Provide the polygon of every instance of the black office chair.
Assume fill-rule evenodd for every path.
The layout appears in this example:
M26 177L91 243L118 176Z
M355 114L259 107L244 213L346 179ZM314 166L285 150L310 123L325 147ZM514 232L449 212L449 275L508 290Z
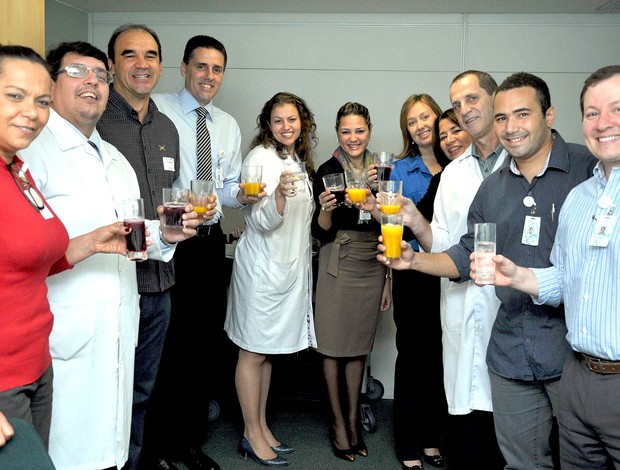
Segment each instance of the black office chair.
M55 467L39 436L31 424L23 420L15 418L8 418L9 421L13 427L15 432L14 436L2 447L0 447L0 469L13 470L55 470Z

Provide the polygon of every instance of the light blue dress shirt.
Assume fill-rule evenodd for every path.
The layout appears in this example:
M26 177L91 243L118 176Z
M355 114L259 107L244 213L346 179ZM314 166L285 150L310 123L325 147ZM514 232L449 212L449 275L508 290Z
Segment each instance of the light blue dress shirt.
M573 189L569 194L560 211L559 225L550 259L554 266L543 269L533 269L538 282L539 296L533 299L535 303L558 305L564 300L566 321L568 330L567 339L574 350L606 360L620 361L620 224L616 224L607 247L590 246L590 239L595 229L597 219L606 215L613 206L612 214L618 216L620 212L620 167L613 168L608 181L600 161L595 168L593 177ZM601 201L602 196L608 196L611 206Z
M239 188L242 159L240 150L241 138L240 130L237 122L231 115L216 107L212 101L203 107L208 111L207 126L210 134L212 154L212 171L214 182L214 187L217 197L217 213L213 220L206 225L215 223L223 217L222 206L234 208L244 207L236 199ZM174 183L174 187L189 188L191 179L196 179L197 156L196 133L197 114L195 110L200 105L184 87L180 92L176 93L153 94L152 97L160 111L167 115L174 123L178 130L180 143L180 176ZM217 188L217 174L221 174L222 188Z

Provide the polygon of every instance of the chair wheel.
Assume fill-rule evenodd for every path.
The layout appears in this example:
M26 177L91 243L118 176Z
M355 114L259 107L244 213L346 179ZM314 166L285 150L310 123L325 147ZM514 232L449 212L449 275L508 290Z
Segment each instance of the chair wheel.
M373 401L378 400L382 398L384 394L384 387L382 383L378 380L373 378L374 377L369 376L367 380L366 389L366 396L368 400Z
M220 407L217 401L215 400L210 400L209 404L208 417L208 421L210 422L214 421L219 417L220 413Z
M370 433L374 433L376 430L376 420L374 414L372 410L368 404L360 404L360 410L361 422L366 432Z

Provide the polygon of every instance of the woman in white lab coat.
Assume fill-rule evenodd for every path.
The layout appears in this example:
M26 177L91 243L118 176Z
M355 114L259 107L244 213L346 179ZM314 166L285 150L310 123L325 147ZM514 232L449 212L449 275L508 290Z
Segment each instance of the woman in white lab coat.
M311 242L310 225L314 207L311 185L306 177L294 183L292 173L299 162L305 162L309 174L313 171L312 150L316 143L314 117L304 101L291 93L277 93L264 106L257 120L259 132L252 142L252 148L243 165L262 165L265 197L255 204L244 208L246 227L236 249L225 327L228 336L240 348L236 372L236 387L245 423L244 434L240 445L241 451L266 465L279 466L289 463L277 453L290 453L293 449L277 440L267 425L265 413L271 370L270 355L292 353L315 346L312 306Z

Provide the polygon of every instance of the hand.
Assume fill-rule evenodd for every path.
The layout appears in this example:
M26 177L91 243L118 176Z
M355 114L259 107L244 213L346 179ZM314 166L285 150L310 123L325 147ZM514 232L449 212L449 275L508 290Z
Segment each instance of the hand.
M376 208L378 209L379 207L377 204L377 200L370 190L367 190L366 200L360 203L359 204L359 208L366 211L371 212Z
M424 218L415 205L412 200L402 195L401 200L401 214L403 214L403 224L411 228L420 222L420 218L424 219Z
M495 281L491 284L498 286L511 286L518 273L518 267L515 263L501 255L496 255L491 258L495 263L496 267L495 272ZM473 251L470 255L470 277L475 283L476 278L475 261L475 254Z
M285 197L294 197L297 195L296 184L296 178L292 171L283 171L280 177L279 183L275 190L282 196Z
M246 195L242 183L239 184L240 190L236 197L239 203L245 205L250 205L254 204L258 202L262 199L267 196L266 192L264 190L266 183L260 183L260 192L256 195Z
M131 231L130 227L125 227L123 222L116 222L109 225L100 227L87 234L91 247L92 253L115 253L125 256L127 252L126 237Z
M394 269L403 270L412 269L411 267L415 254L415 253L410 244L403 240L400 241L401 251L401 257L396 260L386 258L383 253L386 251L386 246L382 244L383 240L383 236L379 236L379 242L378 249L381 253L375 258L383 264Z
M0 447L4 446L8 440L9 441L14 435L14 430L8 420L2 412L0 412Z
M204 223L205 220L211 220L217 212L215 208L216 195L209 195L209 202L207 205L208 211L201 217L193 210L193 206L191 204L187 204L184 208L185 212L182 216L183 230L165 230L161 227L162 231L160 236L163 237L163 243L172 244L180 242L190 238L196 235L196 228ZM160 221L164 213L164 205L157 206L157 211L160 217Z
M320 193L319 198L319 203L321 206L321 210L328 213L332 212L338 205L336 199L336 195L332 193L328 190L323 191L325 192Z

